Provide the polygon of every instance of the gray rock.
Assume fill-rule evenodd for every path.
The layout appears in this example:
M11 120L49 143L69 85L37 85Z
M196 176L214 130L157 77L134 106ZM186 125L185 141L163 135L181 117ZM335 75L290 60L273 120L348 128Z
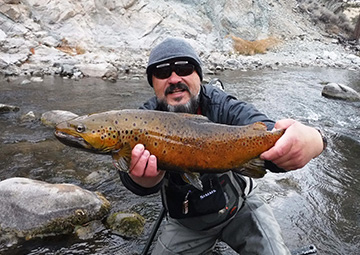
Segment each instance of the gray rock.
M109 212L110 204L102 195L96 192L91 192L71 184L54 184L23 178L16 177L0 181L0 242L9 242L13 243L14 238L24 238L28 240L35 237L41 237L51 235L72 233L76 225L81 225L91 221L101 219Z
M78 115L74 113L68 111L56 110L51 110L53 111L49 111L42 114L40 119L43 124L47 126L54 127L59 123L73 118L78 117Z
M61 43L58 40L51 36L48 36L42 39L44 45L50 47L56 47Z
M36 117L33 111L29 111L29 112L25 114L20 117L21 122L32 122L36 120Z
M21 2L21 0L5 0L3 1L7 4L20 4Z
M41 77L31 77L30 80L32 82L43 82L43 78Z
M108 179L110 176L109 172L105 170L99 170L91 173L84 179L85 183L94 185L99 183L103 181L104 180Z
M6 36L7 36L5 32L0 29L0 41L5 40Z
M101 77L99 78L106 77L110 77L115 75L113 74L117 72L117 71L115 67L107 63L101 63L97 64L80 64L75 66L82 72L84 76L95 77Z
M20 110L20 108L16 106L4 104L0 104L0 114L3 113L16 112Z
M75 231L74 231L78 238L82 240L85 240L92 239L95 235L96 234L105 229L105 227L102 223L101 221L97 220L89 223L84 226L76 226Z
M358 92L351 88L345 85L336 83L329 83L323 87L322 94L325 97L336 99L351 101L360 101L360 95Z
M73 76L74 72L75 69L76 71L76 68L72 65L67 64L63 64L62 66L61 64L61 68L60 75L62 76L66 76L70 77Z
M21 85L25 85L31 83L31 81L27 79L24 79L21 83Z
M144 229L145 219L140 215L136 213L132 212L116 212L107 217L106 224L107 222L108 227L114 231L116 233L122 236L129 237L136 237L140 235L143 231Z

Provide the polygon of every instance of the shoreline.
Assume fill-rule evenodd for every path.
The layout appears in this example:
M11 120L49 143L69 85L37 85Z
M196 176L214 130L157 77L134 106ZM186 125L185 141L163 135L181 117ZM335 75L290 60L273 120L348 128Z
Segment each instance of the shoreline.
M225 70L237 70L246 71L268 69L275 70L281 67L312 67L331 68L351 70L360 70L360 59L355 50L348 50L334 39L328 39L324 41L297 38L297 39L285 42L277 47L262 54L257 54L249 56L240 55L233 51L225 53L220 51L208 53L200 52L200 57L203 63L203 71L205 75L212 75ZM91 52L72 56L48 46L39 46L28 58L23 64L15 63L4 69L0 70L0 74L6 77L14 77L18 76L37 77L57 75L67 78L76 79L80 79L84 77L101 78L107 80L113 81L126 79L130 77L136 78L145 77L145 72L149 50L131 51L126 52L127 58L120 56L124 53L118 53L106 54L106 52L90 53Z

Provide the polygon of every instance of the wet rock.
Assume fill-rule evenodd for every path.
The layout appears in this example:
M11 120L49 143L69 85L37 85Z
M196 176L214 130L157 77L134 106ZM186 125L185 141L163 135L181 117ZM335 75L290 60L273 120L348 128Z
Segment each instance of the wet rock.
M30 80L32 82L43 82L43 78L41 77L31 77Z
M85 181L85 183L94 185L95 184L102 182L104 180L108 179L110 176L109 172L105 170L98 170L93 172L86 177L84 181Z
M69 184L54 184L23 178L16 177L0 181L0 243L14 242L14 238L24 238L27 240L37 237L42 237L52 235L72 233L76 225L81 225L96 220L100 220L109 212L110 204L101 194L83 189L75 185Z
M109 228L111 229L118 234L122 236L129 237L136 237L140 235L142 233L144 229L145 219L140 215L136 213L122 212L117 212L112 214L107 218L106 222Z
M345 85L336 83L329 83L323 87L322 94L325 97L349 101L360 101L360 95L358 92L351 88Z
M84 226L76 226L75 231L75 233L79 239L83 240L87 240L93 238L95 235L96 234L105 229L105 227L102 223L101 221L97 220L89 223Z
M73 118L78 117L78 115L74 113L68 111L58 110L53 110L43 113L41 116L41 121L44 125L52 127L54 127L59 123Z
M23 80L23 82L22 80L21 85L25 85L31 83L31 81L27 79Z
M61 64L60 70L60 74L61 76L65 76L69 77L73 76L75 69L77 72L77 69L72 65L67 64L63 64L62 66Z
M36 120L36 117L33 111L29 111L29 112L25 114L20 117L21 122L32 122Z
M116 75L117 75L117 71L115 67L107 63L100 63L98 64L81 64L76 66L85 76L94 77L110 77Z
M0 114L4 113L15 112L19 111L20 109L19 107L11 105L4 104L0 104Z

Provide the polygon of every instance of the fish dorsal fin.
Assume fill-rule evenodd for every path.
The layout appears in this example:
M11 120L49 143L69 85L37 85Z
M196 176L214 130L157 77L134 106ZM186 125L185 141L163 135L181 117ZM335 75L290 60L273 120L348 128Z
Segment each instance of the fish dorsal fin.
M182 179L187 183L192 185L199 190L203 191L203 186L201 181L200 179L200 175L201 174L197 173L186 172L182 174Z
M257 122L253 124L252 125L255 131L256 130L265 130L266 132L267 128L267 127L265 123L261 122Z
M184 118L188 120L193 121L199 123L213 123L205 116L197 114L183 113L178 113L176 114L180 115Z
M232 170L246 176L254 178L262 178L266 173L265 165L265 161L261 159L258 157L256 157L247 162L240 167Z
M118 170L126 172L129 172L130 169L131 155L132 148L131 147L128 143L126 143L118 150L112 152L112 155L113 163Z

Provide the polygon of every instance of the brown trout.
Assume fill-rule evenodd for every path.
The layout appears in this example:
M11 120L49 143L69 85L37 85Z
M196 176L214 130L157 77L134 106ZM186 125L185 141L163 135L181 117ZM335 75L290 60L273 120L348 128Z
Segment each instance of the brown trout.
M129 171L131 156L131 151L135 145L139 143L144 144L146 149L156 156L159 169L175 171L189 174L185 176L193 183L193 177L197 183L198 177L193 173L221 173L231 170L247 176L258 178L263 177L266 172L263 162L257 157L263 152L271 148L282 135L284 130L267 131L266 124L259 122L245 126L234 126L212 123L205 117L197 115L145 110L115 110L82 116L61 123L56 126L55 136L62 142L67 145L84 149L97 153L108 153L112 155L115 166L121 171Z

